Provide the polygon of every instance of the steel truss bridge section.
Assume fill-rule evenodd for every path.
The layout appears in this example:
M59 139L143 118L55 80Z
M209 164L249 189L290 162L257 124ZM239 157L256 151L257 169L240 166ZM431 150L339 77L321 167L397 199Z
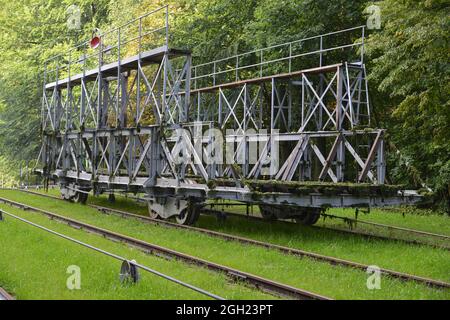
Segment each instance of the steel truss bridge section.
M201 206L208 199L226 199L258 204L271 216L283 213L282 206L288 206L292 216L305 215L305 211L294 208L311 208L314 216L325 206L347 207L391 205L414 202L417 198L394 194L385 195L323 194L296 195L288 192L266 192L259 195L242 181L270 180L282 183L317 181L338 184L347 182L385 184L384 129L372 129L366 72L363 61L364 27L354 28L282 44L211 62L193 65L191 52L169 47L168 8L162 7L100 36L101 42L98 48L90 48L87 41L66 54L50 59L45 66L42 103L42 121L43 143L40 154L43 176L58 179L64 198L84 202L90 189L98 194L113 189L146 193L151 214L165 218L178 215L179 223L193 223ZM225 156L217 156L217 145L231 146L232 151ZM146 19L161 22L160 26L147 27ZM221 186L219 180L232 182ZM214 132L223 134L218 138Z

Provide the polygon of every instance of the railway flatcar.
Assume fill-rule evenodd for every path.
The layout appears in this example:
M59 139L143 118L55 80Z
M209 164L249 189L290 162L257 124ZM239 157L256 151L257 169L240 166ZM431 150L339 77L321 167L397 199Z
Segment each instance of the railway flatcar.
M173 217L181 224L194 224L207 201L218 199L236 201L259 206L262 216L267 219L290 218L304 224L314 224L323 210L330 207L372 207L415 203L420 197L403 192L400 187L386 184L384 129L373 128L364 56L364 26L324 34L258 49L209 62L194 61L189 50L171 47L167 7L161 7L110 31L96 35L95 41L87 41L45 62L41 113L42 146L39 157L39 173L58 182L63 199L84 203L91 191L96 195L107 192L119 191L145 194L151 217L165 219Z

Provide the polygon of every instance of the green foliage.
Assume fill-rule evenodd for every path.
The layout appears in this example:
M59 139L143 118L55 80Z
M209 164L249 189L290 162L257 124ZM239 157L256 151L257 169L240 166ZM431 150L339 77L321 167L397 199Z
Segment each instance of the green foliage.
M68 1L27 0L18 2L0 0L0 104L0 154L7 159L34 159L39 151L39 124L42 71L43 60L89 37L94 26L105 30L123 23L161 5L170 4L171 46L191 49L197 62L204 62L257 48L365 24L364 9L372 2L365 0L341 0L327 1L305 0L247 0L243 1L211 0L102 0L94 2L88 0ZM437 191L439 198L448 198L448 177L447 172L450 150L450 108L448 96L450 89L448 56L449 2L445 0L429 0L420 2L409 0L384 0L375 2L381 6L382 28L370 32L367 44L367 58L372 105L377 127L387 127L389 134L388 166L390 182L418 187L424 183ZM72 4L78 5L82 14L82 30L67 29L67 7Z
M450 179L445 174L443 166L449 161L450 149L450 104L449 100L450 84L448 53L449 6L448 1L427 1L423 2L386 0L382 3L382 31L371 34L368 43L368 51L371 88L378 90L371 92L375 102L375 111L382 125L389 129L391 139L408 161L409 170L414 172L425 183L440 190L449 184ZM390 165L401 168L402 163L397 162ZM393 175L392 178L406 178L401 175ZM448 198L448 193L440 195Z
M26 159L30 160L36 158L40 147L40 141L39 128L41 104L43 68L43 62L50 57L58 53L65 52L67 48L81 41L94 27L104 22L107 17L106 4L109 2L105 0L97 1L94 6L91 1L84 0L74 1L48 1L40 0L12 1L0 0L1 9L0 16L0 27L1 31L0 42L0 145L1 155L12 160ZM80 6L82 29L78 30L73 30L67 27L68 14L66 9L73 4Z
M363 15L364 6L367 1L361 0L346 1L346 0L329 1L299 0L292 1L286 0L280 1L262 0L255 9L255 19L249 23L246 29L246 38L254 45L261 47L295 40L310 36L312 36L358 26L365 23Z
M12 168L12 164L3 157L0 156L0 187L11 187L14 185L15 177L14 172L17 172Z

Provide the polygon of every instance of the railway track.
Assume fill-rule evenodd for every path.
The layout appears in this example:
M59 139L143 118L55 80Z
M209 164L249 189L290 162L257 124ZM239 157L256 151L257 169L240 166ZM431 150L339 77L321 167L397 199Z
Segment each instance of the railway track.
M7 291L0 287L0 301L5 300L14 300L14 299Z
M325 218L338 219L342 220L349 224L351 229L334 228L314 225L313 228L328 230L332 230L337 232L346 233L363 236L363 237L372 238L383 240L394 240L416 245L425 245L446 250L450 250L449 246L438 244L434 244L424 241L385 236L359 230L354 230L352 226L359 223L388 230L400 231L406 233L433 238L440 241L450 241L450 236L401 227L389 225L367 221L327 214L322 213L321 215ZM264 220L259 217L220 211L209 209L203 209L202 213L212 213L220 215L224 213L231 216L255 218L259 220L259 221ZM137 202L145 202L145 199L124 194L126 198L135 200ZM242 202L234 204L227 204L224 206L243 206ZM277 220L277 222L288 223L294 223L289 220ZM211 207L217 206L221 206L223 205L210 204Z
M317 226L315 225L310 227L318 229L337 232L347 234L355 235L367 238L376 239L387 241L398 241L414 245L423 245L446 250L450 250L450 246L428 243L430 242L416 240L406 239L398 237L390 237L359 230L355 230L322 226ZM345 220L355 224L357 223L361 223L378 227L395 230L399 230L407 233L424 235L450 241L450 236L432 233L422 231L377 223L347 218L326 214L322 214L323 216ZM230 216L258 221L267 222L261 217L241 214L232 212L210 209L203 209L201 213L211 214L221 216ZM59 200L64 200L59 197L23 189L11 189L14 190L19 190L23 192ZM291 225L296 223L288 220L277 220L276 223L283 223ZM127 196L127 198L133 199L139 202L143 200L139 198Z
M395 226L378 223L350 218L327 214L322 214L324 217L335 218L344 220L349 221L356 224L357 223L378 227L394 230L403 231L408 233L431 237L438 238L446 240L450 240L450 236L422 231L413 229Z
M443 245L433 244L425 241L413 240L396 237L390 237L363 231L359 230L351 230L340 228L334 228L330 227L313 225L309 227L317 229L331 231L346 234L357 235L362 237L375 239L387 241L398 241L414 245L424 245L440 249L450 250L450 247ZM250 215L241 214L232 212L218 210L212 209L205 209L201 212L209 214L223 216L229 216L252 220L260 222L268 222L261 217ZM297 224L288 220L278 220L276 222L290 225ZM418 233L422 231L417 230L401 228L405 230L410 230ZM440 239L445 239L446 235L440 235L434 234L440 237ZM344 218L336 216L327 215L325 216L331 217ZM354 221L354 223L359 222L359 220L353 219L349 219ZM384 225L387 227L389 225Z
M81 229L104 237L111 240L121 242L138 249L146 253L171 260L176 259L191 264L224 274L232 280L244 283L254 288L270 294L293 299L306 300L330 300L330 298L311 292L274 281L232 268L202 259L144 241L101 228L70 218L59 215L55 213L4 198L0 198L0 203L4 203L23 210L37 212L43 214L51 219L68 225L76 229Z
M121 272L122 281L129 281L136 282L140 279L137 270L138 268L177 284L216 300L225 300L224 298L175 278L138 263L133 260L128 260L120 256L91 245L68 236L27 220L18 216L7 212L3 210L0 210L0 215L5 215L52 234L64 239L105 255L123 262Z
M181 225L168 221L156 219L131 213L125 211L96 205L88 204L88 206L97 210L103 213L109 213L118 215L124 218L130 218L137 219L144 222L167 227L191 231L226 240L271 249L290 255L301 257L307 257L319 261L328 263L332 265L338 265L365 271L370 267L367 265L334 257L319 254L312 252L302 250L274 244L229 234L196 227ZM413 281L433 287L442 288L450 288L450 284L442 281L417 276L382 268L380 270L382 274L405 281ZM57 197L28 191L33 194L40 195L54 199L63 200ZM239 215L242 218L247 216ZM253 218L260 219L260 218L249 216Z

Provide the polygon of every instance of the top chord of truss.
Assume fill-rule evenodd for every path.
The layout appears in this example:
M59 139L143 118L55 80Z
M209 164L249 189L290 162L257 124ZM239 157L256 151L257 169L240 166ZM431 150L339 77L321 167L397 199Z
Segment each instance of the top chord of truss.
M46 90L53 90L57 87L63 87L79 85L83 79L86 81L95 81L99 73L101 73L103 77L117 77L120 68L120 72L125 72L138 69L138 64L145 66L151 64L160 64L165 54L167 54L172 57L190 54L190 52L182 50L170 49L164 46L132 56L119 61L103 65L99 68L95 68L75 75L54 81L45 85Z

